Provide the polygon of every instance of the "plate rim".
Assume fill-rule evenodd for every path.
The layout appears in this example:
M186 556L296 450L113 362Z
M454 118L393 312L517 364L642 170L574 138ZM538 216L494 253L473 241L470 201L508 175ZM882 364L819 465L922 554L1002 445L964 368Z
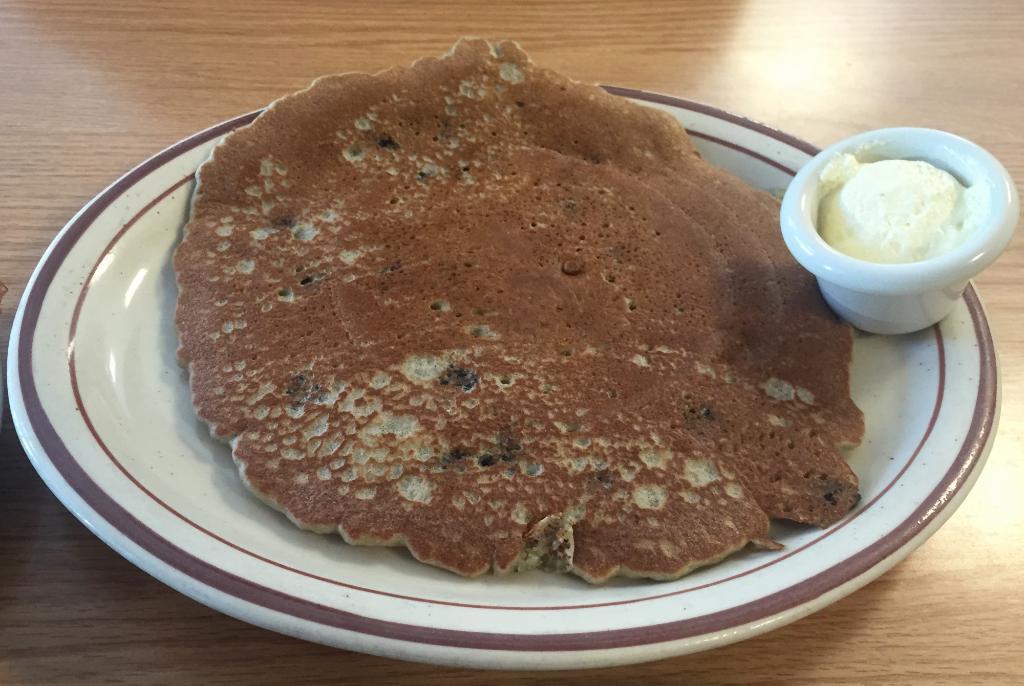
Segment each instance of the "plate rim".
M435 647L509 651L574 652L605 648L648 647L724 631L789 613L794 620L824 604L819 599L862 579L851 591L867 582L891 558L907 553L946 519L969 489L992 442L997 416L999 387L994 346L985 314L973 285L964 294L978 344L980 373L972 421L956 458L931 494L901 523L848 560L787 588L742 605L699 617L637 627L570 634L506 634L434 628L366 617L296 598L227 572L177 547L144 524L95 483L79 465L43 410L32 372L32 344L44 297L59 267L79 237L91 226L102 211L134 184L174 158L251 121L259 114L260 109L228 120L184 138L135 167L88 202L55 237L34 270L18 308L8 354L9 396L19 435L28 457L50 487L79 520L85 517L67 502L42 466L47 462L73 492L113 530L110 538L123 537L195 583L253 605L337 629ZM604 86L612 94L698 112L748 129L812 155L818 148L771 127L709 105L671 96L615 86ZM127 555L122 541L111 541L85 521L97 535L122 555ZM171 584L162 571L130 557L143 570ZM226 604L208 599L202 601L232 615ZM29 430L38 443L31 445L24 431ZM733 641L761 632L751 630ZM293 612L297 604L305 608L301 613Z

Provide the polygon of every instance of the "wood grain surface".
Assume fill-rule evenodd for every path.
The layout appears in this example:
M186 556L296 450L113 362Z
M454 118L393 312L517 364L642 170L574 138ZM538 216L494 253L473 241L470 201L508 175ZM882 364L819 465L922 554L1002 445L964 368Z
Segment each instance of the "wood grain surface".
M0 5L0 275L10 287L0 325L5 350L15 307L34 265L54 235L80 206L130 166L193 131L260 106L328 72L379 69L443 51L460 34L516 38L540 62L581 79L670 93L723 106L820 144L866 129L907 123L951 130L975 140L996 154L1018 179L1024 179L1024 2L600 2L268 2L5 0ZM1003 406L995 449L972 494L945 527L902 564L864 589L817 614L753 640L698 655L625 668L556 674L475 672L413 664L329 649L257 629L214 612L165 587L111 551L62 508L25 459L5 408L0 451L0 683L283 683L287 682L460 684L567 683L614 684L630 682L688 684L1024 683L1024 397L1024 307L1021 292L1024 246L1018 239L1000 261L977 280L999 347Z

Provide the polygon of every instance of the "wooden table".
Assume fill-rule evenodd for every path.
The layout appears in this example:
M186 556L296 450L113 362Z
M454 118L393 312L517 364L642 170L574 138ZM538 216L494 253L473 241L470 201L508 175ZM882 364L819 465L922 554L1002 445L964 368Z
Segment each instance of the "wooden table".
M821 144L863 129L902 124L932 126L965 134L997 154L1018 179L1024 179L1024 7L1018 2L747 2L465 3L379 3L142 1L128 2L8 0L0 6L0 278L11 286L0 328L5 345L15 307L33 266L55 233L82 204L132 164L195 130L264 104L321 74L342 70L374 70L443 51L460 34L517 38L538 61L582 79L672 93L726 107ZM760 638L709 653L628 668L572 674L485 674L411 664L319 647L242 624L195 603L139 571L90 534L52 496L26 461L5 410L0 456L0 683L52 683L116 681L173 683L322 681L326 682L507 683L582 681L614 684L628 679L653 683L1024 683L1024 462L1024 399L1016 392L1024 382L1024 310L1020 296L1024 243L1016 241L1009 252L978 280L1000 350L1004 406L996 447L971 496L946 526L905 562L865 589L815 615Z

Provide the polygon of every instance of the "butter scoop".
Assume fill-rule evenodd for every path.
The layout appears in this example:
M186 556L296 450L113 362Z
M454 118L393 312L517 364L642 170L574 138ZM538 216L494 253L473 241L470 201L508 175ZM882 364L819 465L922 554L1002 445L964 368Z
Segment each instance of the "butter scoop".
M836 249L855 258L882 263L915 262L937 256L958 246L979 227L987 212L987 189L979 184L966 188L949 173L926 162L894 159L862 163L851 153L842 153L832 158L821 172L818 229L824 240Z

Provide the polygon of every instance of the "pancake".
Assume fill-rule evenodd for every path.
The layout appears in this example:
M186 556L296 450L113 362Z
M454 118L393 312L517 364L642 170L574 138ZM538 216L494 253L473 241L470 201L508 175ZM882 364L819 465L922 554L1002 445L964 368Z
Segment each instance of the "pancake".
M227 136L200 170L189 221L177 253L179 359L188 367L194 407L214 436L229 443L242 479L255 494L308 530L339 533L349 544L406 546L416 559L468 576L545 568L600 582L617 575L671 580L752 544L771 547L770 517L828 526L857 503L857 481L841 450L860 441L864 420L848 396L852 332L826 309L811 277L794 264L777 233L777 202L702 161L673 118L535 66L513 42L460 41L446 56L374 75L350 74L320 78L308 89L273 103L254 123Z

